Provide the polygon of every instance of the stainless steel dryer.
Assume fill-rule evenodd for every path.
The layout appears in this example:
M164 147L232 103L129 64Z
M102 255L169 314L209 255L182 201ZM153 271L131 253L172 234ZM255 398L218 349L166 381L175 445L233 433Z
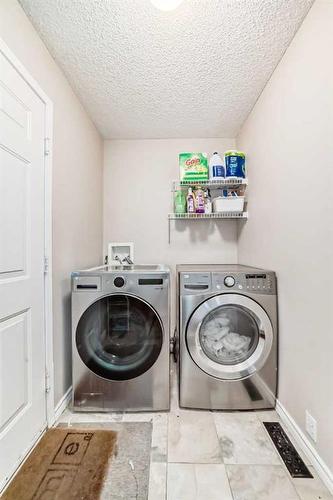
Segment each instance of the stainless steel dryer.
M233 410L244 410L274 408L277 388L277 301L276 278L274 272L240 265L179 265L177 269L179 301L179 362L180 406L190 408Z
M126 411L167 410L169 406L169 286L170 276L169 269L164 266L137 266L105 266L72 273L72 339L73 361L73 406L75 411Z

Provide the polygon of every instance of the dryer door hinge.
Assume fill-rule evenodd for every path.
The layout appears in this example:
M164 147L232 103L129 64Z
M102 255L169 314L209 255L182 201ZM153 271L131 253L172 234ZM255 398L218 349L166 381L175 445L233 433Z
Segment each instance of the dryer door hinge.
M46 137L44 139L44 156L48 156L50 153L50 138Z

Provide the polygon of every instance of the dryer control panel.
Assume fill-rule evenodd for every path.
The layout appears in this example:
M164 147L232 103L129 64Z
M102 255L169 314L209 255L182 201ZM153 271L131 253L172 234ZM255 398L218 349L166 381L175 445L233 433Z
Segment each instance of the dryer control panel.
M215 291L224 291L228 290L233 291L267 294L276 294L276 282L274 273L269 272L265 273L250 274L244 273L212 273L212 289Z
M182 295L193 295L204 294L214 292L222 292L264 294L276 294L276 281L275 274L271 272L266 272L253 274L234 272L213 272L209 273L195 272L180 272L180 287Z

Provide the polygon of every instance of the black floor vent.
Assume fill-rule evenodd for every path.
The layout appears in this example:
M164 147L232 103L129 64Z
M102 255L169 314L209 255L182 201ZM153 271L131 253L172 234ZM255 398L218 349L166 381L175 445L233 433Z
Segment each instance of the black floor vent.
M263 423L271 438L276 448L284 462L291 476L295 478L313 478L313 477L291 442L285 432L281 426L279 422L263 422Z

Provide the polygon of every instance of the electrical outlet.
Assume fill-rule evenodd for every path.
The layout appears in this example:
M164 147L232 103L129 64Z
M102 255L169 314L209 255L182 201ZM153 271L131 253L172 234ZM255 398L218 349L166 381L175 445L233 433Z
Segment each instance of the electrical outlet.
M314 442L317 442L317 422L308 411L307 409L305 413L306 419L306 430L307 432Z

